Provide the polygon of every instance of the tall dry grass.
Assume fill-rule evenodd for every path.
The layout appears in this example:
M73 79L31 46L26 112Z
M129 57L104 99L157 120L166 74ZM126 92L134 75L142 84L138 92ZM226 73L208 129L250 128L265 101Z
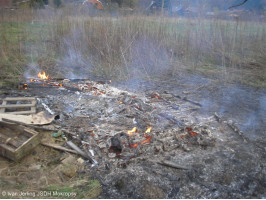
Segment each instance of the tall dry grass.
M219 76L229 81L236 79L244 82L248 79L257 79L254 84L265 84L265 66L266 62L265 53L266 48L265 35L265 22L250 22L238 20L224 20L197 18L172 18L168 17L135 15L123 16L116 14L97 13L92 16L76 7L62 9L28 10L6 11L1 18L0 42L1 74L23 74L29 64L35 63L40 69L48 71L55 76L80 77L87 77L93 74L115 79L131 79L132 77L149 78L156 76L167 76L186 71L193 73L199 73L212 76Z

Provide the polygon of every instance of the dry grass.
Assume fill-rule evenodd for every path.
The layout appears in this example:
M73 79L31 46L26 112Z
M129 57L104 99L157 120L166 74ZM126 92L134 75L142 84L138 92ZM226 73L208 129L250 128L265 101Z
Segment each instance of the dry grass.
M7 11L2 14L0 28L0 40L1 76L23 75L35 63L40 69L48 71L55 76L84 77L91 75L98 75L114 79L131 79L132 77L149 78L156 76L168 76L181 72L198 73L221 78L226 81L237 81L256 86L266 86L265 79L265 69L266 59L264 55L266 50L265 33L265 22L229 21L196 18L190 19L135 15L116 17L111 17L104 13L98 13L92 17L85 12L75 7L56 10L27 10Z

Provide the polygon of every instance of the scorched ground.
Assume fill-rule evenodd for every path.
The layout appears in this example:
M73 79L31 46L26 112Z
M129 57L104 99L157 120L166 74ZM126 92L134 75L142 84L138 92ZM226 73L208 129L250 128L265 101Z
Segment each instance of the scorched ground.
M85 170L77 172L87 174L100 181L103 191L98 198L265 198L265 107L263 103L265 99L265 91L255 91L235 85L226 86L222 85L215 85L212 81L197 77L190 77L185 80L179 77L179 79L156 82L137 80L125 83L112 83L108 81L78 80L61 80L53 81L59 84L40 84L28 83L27 90L3 90L1 97L10 96L35 96L39 98L38 110L43 110L42 103L46 104L57 116L50 128L64 129L71 133L67 137L96 160L99 164L94 166L89 162L85 162ZM257 113L253 121L245 121L251 113ZM235 131L229 124L233 124L240 129ZM248 122L252 125L247 126Z

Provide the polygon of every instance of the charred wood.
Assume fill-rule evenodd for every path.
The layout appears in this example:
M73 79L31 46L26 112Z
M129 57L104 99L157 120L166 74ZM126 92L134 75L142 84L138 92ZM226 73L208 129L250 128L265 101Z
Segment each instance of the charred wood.
M203 106L198 102L193 101L189 99L186 98L188 97L182 97L179 95L173 95L173 96L182 100L190 103L201 107Z
M243 138L244 142L247 142L249 139L245 136L243 132L241 131L240 130L237 126L233 121L224 121L225 125L226 123L228 127L229 127L236 133ZM221 117L215 112L214 115L217 121L221 123L223 122Z
M166 119L175 124L176 124L180 127L184 127L184 124L178 120L174 118L174 117L164 113L161 113L158 115Z
M189 168L175 163L170 161L165 161L167 160L163 161L157 161L157 163L162 165L178 169L187 170L189 170Z

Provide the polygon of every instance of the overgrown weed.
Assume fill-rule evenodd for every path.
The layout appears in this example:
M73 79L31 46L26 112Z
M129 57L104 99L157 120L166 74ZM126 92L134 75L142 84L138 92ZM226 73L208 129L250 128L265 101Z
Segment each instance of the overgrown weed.
M40 69L45 69L54 76L67 77L87 77L91 75L97 75L113 79L121 79L126 80L136 76L144 78L162 74L174 74L179 71L180 63L187 68L185 71L204 74L211 76L217 72L223 81L236 81L261 87L266 84L256 84L258 78L264 81L266 59L264 55L266 50L265 33L265 22L252 22L237 20L226 20L195 18L174 18L158 16L148 16L134 15L115 17L108 16L104 13L99 13L95 16L75 8L66 8L54 10L50 9L42 10L21 10L6 12L2 15L0 29L0 46L1 67L5 73L1 72L1 76L6 75L10 76L19 73L23 76L23 71L27 70L27 64L36 63ZM8 70L2 66L13 64ZM215 66L215 70L205 66ZM254 69L254 65L259 66ZM250 77L254 77L254 81Z

